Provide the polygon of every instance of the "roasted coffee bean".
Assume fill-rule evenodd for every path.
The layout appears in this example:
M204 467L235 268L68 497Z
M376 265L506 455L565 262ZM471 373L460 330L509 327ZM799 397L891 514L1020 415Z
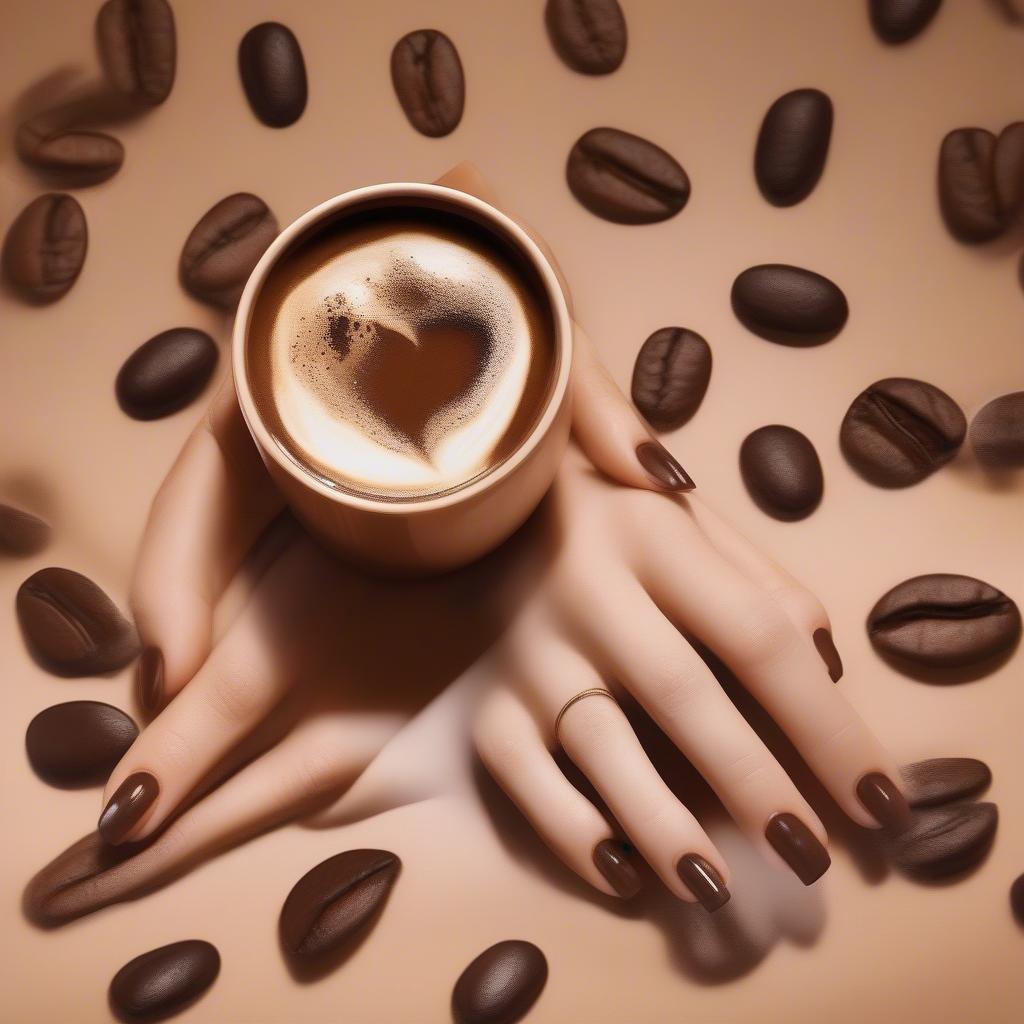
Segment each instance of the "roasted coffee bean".
M871 22L878 37L889 44L902 44L917 36L931 21L941 5L941 0L869 0Z
M802 88L784 94L771 105L762 122L755 153L755 176L762 194L772 204L782 207L794 205L811 193L820 178L827 157L833 122L833 108L830 98L818 89Z
M75 129L64 126L52 127L45 117L31 119L19 126L15 138L15 147L20 158L28 165L68 187L97 184L112 177L122 166L124 158L124 147L116 138L97 131Z
M26 751L33 770L46 781L58 786L83 786L103 783L138 735L138 729L134 721L117 707L94 701L71 701L47 708L33 718L26 731Z
M930 759L906 765L901 769L902 791L909 805L913 808L941 805L976 796L987 788L991 781L991 770L984 762L971 758L947 758Z
M1014 601L1001 591L978 579L957 574L929 574L911 578L895 586L879 600L869 614L867 623L870 640L880 652L918 665L944 668L971 665L1007 652L1017 644L1021 634L1021 615Z
M765 513L777 519L790 521L805 518L819 505L823 492L823 477L821 464L813 445L806 436L792 427L781 425L768 425L755 430L744 439L740 452L740 468L745 485L752 498Z
M0 555L27 556L37 553L43 549L49 541L50 529L48 524L34 515L9 505L0 504Z
M307 100L307 76L302 52L297 39L290 29L279 23L265 22L250 29L242 39L238 55L239 69L244 90L251 108L260 121L269 127L285 127L297 121L304 111Z
M176 65L176 34L173 12L166 0L106 0L97 15L96 32L100 57L110 83L120 92L130 95L147 104L158 105L168 97L174 82Z
M1001 214L1008 223L1019 212L1024 204L1024 122L1015 122L1003 129L996 141L993 157L993 176L996 201Z
M925 382L906 378L889 378L875 382L854 399L845 415L840 428L840 446L849 463L860 475L877 486L894 488L910 486L926 478L954 457L962 444L966 433L966 419L960 408L945 392Z
M408 33L395 44L391 57L391 73L393 85L400 104L411 125L422 134L429 137L441 137L449 134L457 127L462 117L465 98L465 81L461 62L455 46L444 33L429 28Z
M184 940L154 949L135 958L122 967L112 979L109 990L110 1003L118 1013L129 1020L150 1019L158 1015L162 1017L182 1009L205 992L217 978L221 963L219 952L211 943L201 940Z
M1018 924L1024 927L1024 874L1020 874L1011 885L1009 894L1011 911Z
M116 378L115 391L120 406L128 415L141 420L150 420L165 416L182 409L201 393L208 383L218 360L218 349L212 338L205 332L191 328L172 328L156 335L141 346L125 361Z
M187 238L180 258L180 274L183 285L195 298L225 309L231 309L237 304L249 276L261 257L278 233L276 219L265 203L250 193L236 193L221 200L202 216Z
M88 234L84 211L73 197L60 193L49 193L32 200L12 223L5 237L2 254L3 271L8 280L24 299L38 303L48 303L60 298L73 286L83 267L87 250Z
M135 658L140 651L136 630L98 586L83 575L68 569L51 567L39 570L22 583L16 595L16 610L23 635L31 653L41 665L60 676L79 676L100 674L121 668Z
M1019 468L1024 467L1024 390L1001 396L987 403L975 416L970 425L971 442L978 460L987 467L999 469Z
M554 48L564 62L575 71L593 75L607 74L616 70L622 63L626 52L627 38L626 23L618 0L548 0L545 10L546 26Z
M666 430L678 428L693 416L702 402L709 383L712 366L712 353L706 340L694 331L679 327L666 327L651 333L641 348L634 367L631 392L634 403L647 420L658 429Z
M292 888L282 908L279 929L282 945L290 956L300 961L310 961L336 949L357 934L367 929L383 907L400 871L401 862L395 854L383 850L355 849L333 856L307 872Z
M768 340L795 346L812 346L831 339L844 325L848 317L848 303L841 289L826 277L812 271L784 264L766 264L752 267L742 272L734 281L731 294L732 307L737 317L749 330Z
M992 132L979 128L962 128L949 132L942 141L939 157L938 183L940 206L948 228L955 237L964 242L984 242L998 237L1007 225L996 196L993 164L996 140Z
M912 811L911 824L904 830L887 837L888 856L898 868L909 875L925 879L938 879L962 872L974 866L982 860L991 846L998 825L998 811L995 804L987 802L968 802Z
M658 146L642 138L614 128L603 127L589 130L574 145L569 155L566 172L569 188L580 203L593 213L615 223L642 224L657 222L673 217L685 206L690 194L690 184L687 174L675 159Z
M505 940L490 947L474 959L464 970L455 984L452 997L452 1011L456 1024L510 1024L521 1019L531 1008L539 997L547 981L548 967L544 954L535 944L521 940Z

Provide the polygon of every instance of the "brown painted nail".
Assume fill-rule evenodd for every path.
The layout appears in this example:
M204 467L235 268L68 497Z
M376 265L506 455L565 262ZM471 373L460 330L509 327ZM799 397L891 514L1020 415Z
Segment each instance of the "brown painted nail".
M681 879L709 913L717 910L728 902L731 895L721 876L713 866L703 858L695 854L687 854L679 860L676 870Z
M143 710L150 715L156 714L162 704L164 684L164 665L162 653L159 648L150 646L144 649L138 663L136 677L136 688L137 698Z
M98 824L98 830L104 841L111 845L116 845L122 841L140 820L156 799L159 793L159 785L155 777L147 772L137 772L126 778L114 793L101 815Z
M818 879L829 868L831 861L828 852L809 828L792 813L776 813L769 821L765 831L766 837L771 845L804 884L809 885Z
M862 804L881 826L892 829L901 829L910 823L910 810L907 802L900 790L885 774L874 772L862 777L856 787L857 796Z
M813 642L828 671L829 676L834 683L839 681L843 674L843 667L841 658L829 630L825 628L818 628L813 634Z
M677 460L658 442L652 440L639 445L636 450L638 461L651 478L662 488L674 491L689 491L695 489L695 484Z
M621 897L628 899L636 895L642 887L641 879L632 860L634 849L631 844L623 841L607 839L598 843L593 852L593 861L597 868Z

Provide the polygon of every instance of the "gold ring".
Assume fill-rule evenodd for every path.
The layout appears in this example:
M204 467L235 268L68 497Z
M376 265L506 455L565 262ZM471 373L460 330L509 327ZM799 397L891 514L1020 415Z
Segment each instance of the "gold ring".
M576 703L589 697L598 695L606 697L617 703L615 696L608 689L601 687L597 687L587 689L576 694L572 697L563 705L555 719L554 732L556 740L558 739L558 732L560 723L563 717L569 709Z

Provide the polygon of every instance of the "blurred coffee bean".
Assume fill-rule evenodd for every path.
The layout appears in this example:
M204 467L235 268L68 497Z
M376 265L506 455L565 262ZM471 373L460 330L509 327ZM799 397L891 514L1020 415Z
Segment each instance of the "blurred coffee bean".
M88 246L88 234L85 216L81 207L73 197L60 193L49 193L38 197L25 207L8 229L2 249L2 266L7 280L24 299L36 303L49 303L61 298L73 286L83 267Z
M941 5L941 0L869 0L870 13L872 24L878 37L889 44L902 44L917 36L931 21Z
M549 36L556 51L564 62L574 70L585 74L598 75L613 72L621 65L625 55L627 42L627 26L618 0L548 0L545 10L545 19Z
M849 463L864 478L877 486L893 488L910 486L926 478L954 457L962 444L966 433L966 419L960 408L945 392L923 381L905 378L889 378L875 382L855 398L844 417L840 430L840 446Z
M1020 874L1011 885L1009 895L1011 911L1018 924L1024 927L1024 874Z
M901 769L902 783L901 789L909 805L914 808L942 805L975 796L987 788L992 778L991 771L986 763L973 758L955 758L947 757L929 759L906 765Z
M942 878L963 872L979 863L991 847L998 826L998 811L995 804L987 802L968 802L912 811L911 823L905 830L888 836L886 841L889 857L900 870L914 877L930 880Z
M976 664L1009 651L1017 644L1021 634L1021 615L1014 601L998 589L981 580L957 574L929 574L911 578L897 585L880 598L869 614L867 624L871 643L882 653L922 666L949 668Z
M614 128L603 127L589 130L574 145L569 155L566 172L569 188L580 203L593 213L615 223L642 224L657 222L673 217L685 206L690 194L690 183L685 171L673 157L656 145L642 138Z
M948 228L955 237L964 242L983 242L999 237L1007 224L996 197L993 164L996 140L992 132L979 128L963 128L948 132L940 147L938 181L940 206Z
M47 782L60 786L83 786L103 783L138 735L138 729L134 721L118 708L97 701L73 701L52 706L38 713L31 721L26 731L26 752L33 771Z
M101 60L110 83L120 92L136 98L146 104L157 105L165 101L174 83L176 64L176 34L173 12L166 0L107 0L99 10L96 22L96 37Z
M666 327L656 331L647 338L640 350L633 371L631 392L634 403L647 420L659 430L675 429L686 422L695 414L703 399L709 383L712 367L712 353L706 340L694 331L679 327Z
M99 183L112 177L122 166L124 158L124 146L115 138L100 132L62 127L51 130L45 117L31 119L19 126L15 139L15 146L20 158L27 164L66 187L85 186Z
M395 44L391 57L391 73L393 85L400 104L411 125L422 134L429 137L440 137L451 133L458 125L462 117L465 98L465 84L462 66L456 47L444 33L429 28L408 33Z
M833 109L831 101L825 93L813 88L802 88L784 94L771 105L762 122L755 153L755 176L762 194L772 204L782 207L794 205L811 193L820 178L827 157L833 122Z
M237 304L249 276L263 254L277 235L278 229L275 217L263 201L250 193L236 193L221 200L202 216L187 238L180 259L180 274L183 285L195 298L230 311Z
M1024 202L1024 122L1014 122L1003 129L996 141L993 157L993 175L996 200L1000 212L1008 222L1019 213Z
M25 511L6 504L0 504L0 554L23 557L35 554L42 550L50 539L50 527L46 522Z
M36 660L50 671L63 676L95 675L122 668L139 654L139 643L135 628L120 612L101 589L85 576L64 568L51 567L39 570L22 583L16 595L16 610L25 641Z
M1001 396L987 403L975 416L970 425L970 439L977 458L984 466L995 469L1024 468L1024 390Z
M1007 22L1018 27L1024 25L1024 0L994 0L996 7L1001 11Z
M814 446L805 435L790 426L770 425L755 430L744 439L740 452L740 468L745 485L752 498L765 513L779 520L790 521L805 518L819 505L823 492L822 468Z
M542 951L534 944L521 940L505 940L490 947L474 959L464 970L455 984L452 997L452 1012L456 1024L510 1024L521 1019L533 1006L545 986L548 975L548 964Z
M128 415L141 420L150 420L165 416L184 408L204 390L212 374L218 360L218 349L212 338L205 332L191 328L172 328L158 334L143 344L125 361L116 378L115 391L119 405Z
M766 264L748 268L735 279L731 294L732 307L737 317L750 330L769 341L802 347L820 344L832 338L845 324L849 313L847 301L841 289L827 278L810 270L784 264Z
M209 989L218 976L221 963L219 952L211 943L201 940L184 940L160 947L136 957L121 968L110 982L109 1001L118 1013L129 1020L151 1020L158 1016L162 1019L183 1008Z
M290 891L282 908L279 924L280 939L288 954L300 961L313 960L337 948L358 933L368 928L383 907L400 871L401 862L395 854L383 850L357 849L343 852L324 861L305 874Z
M302 52L297 39L290 29L279 23L265 22L250 29L243 38L239 48L238 61L243 87L252 110L260 121L269 127L285 127L297 121L304 111L307 100L307 75Z

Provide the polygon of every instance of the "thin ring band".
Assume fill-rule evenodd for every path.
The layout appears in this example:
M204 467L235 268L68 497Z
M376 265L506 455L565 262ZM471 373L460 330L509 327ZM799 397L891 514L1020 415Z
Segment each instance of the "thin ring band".
M576 703L589 697L600 695L608 698L617 704L617 700L613 694L607 689L603 687L596 687L587 689L576 694L572 697L562 706L555 719L554 730L555 739L558 740L558 732L561 721L568 710Z

